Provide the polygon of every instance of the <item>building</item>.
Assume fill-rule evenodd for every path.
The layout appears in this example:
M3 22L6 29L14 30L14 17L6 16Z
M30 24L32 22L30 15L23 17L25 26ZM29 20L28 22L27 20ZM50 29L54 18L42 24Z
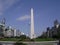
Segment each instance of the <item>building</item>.
M0 23L0 37L4 37L5 35L5 19L3 19Z
M18 36L17 35L16 33L18 33L16 31L18 30L14 29L14 37Z
M17 37L15 36L20 37L20 35L23 35L21 31L20 33L20 30L18 30L14 28L13 28L10 26L6 26L5 22L5 18L4 17L2 21L1 19L0 26L0 38L5 37Z
M59 31L58 28L60 28L59 26L60 26L59 22L56 20L54 22L54 26L51 28L47 28L47 29L46 33L47 31L46 36L50 38L54 38L57 37Z
M5 31L5 37L14 37L14 30L10 27L12 26L8 26Z
M47 27L47 31L42 34L41 37L50 38L60 38L60 24L57 19L56 21L55 19L53 27L49 28L51 27Z
M19 37L20 37L21 33L20 30L16 30L16 36Z

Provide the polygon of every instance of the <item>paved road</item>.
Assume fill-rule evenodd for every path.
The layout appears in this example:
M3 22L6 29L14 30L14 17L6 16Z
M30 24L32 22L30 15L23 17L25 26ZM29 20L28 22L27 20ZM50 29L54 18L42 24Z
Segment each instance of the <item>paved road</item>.
M44 41L40 42L22 42L27 44L30 45L57 45L58 41ZM12 45L17 42L11 41L0 41L0 45Z

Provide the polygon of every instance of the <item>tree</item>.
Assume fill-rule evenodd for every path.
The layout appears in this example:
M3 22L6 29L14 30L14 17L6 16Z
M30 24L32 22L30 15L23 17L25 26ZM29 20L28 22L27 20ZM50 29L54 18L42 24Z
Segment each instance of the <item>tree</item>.
M58 34L57 32L57 37L60 38L60 25L57 30Z
M20 37L20 41L29 41L31 39L29 37L25 35L21 35Z
M26 39L26 35L21 35L20 38L22 39Z
M26 44L21 42L19 43L17 42L13 45L28 45Z

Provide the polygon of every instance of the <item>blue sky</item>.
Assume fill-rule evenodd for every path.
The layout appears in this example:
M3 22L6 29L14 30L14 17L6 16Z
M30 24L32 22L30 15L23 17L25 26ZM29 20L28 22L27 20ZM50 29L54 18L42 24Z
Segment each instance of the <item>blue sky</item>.
M26 34L30 34L30 24L29 26L30 20L30 9L33 8L34 10L34 22L35 26L34 24L35 29L35 33L37 36L42 34L43 31L46 31L47 26L48 27L52 27L53 25L54 20L56 20L57 19L60 23L60 0L0 0L0 21L4 16L6 19L6 25L9 26L15 27L16 29L20 29L20 31L25 33Z

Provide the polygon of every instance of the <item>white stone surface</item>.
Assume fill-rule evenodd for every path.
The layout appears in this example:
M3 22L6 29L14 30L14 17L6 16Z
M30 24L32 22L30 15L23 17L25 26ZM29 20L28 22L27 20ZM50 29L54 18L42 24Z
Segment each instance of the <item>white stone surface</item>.
M31 8L31 39L34 38L34 34L35 36L34 31L34 17L33 12L33 8Z

